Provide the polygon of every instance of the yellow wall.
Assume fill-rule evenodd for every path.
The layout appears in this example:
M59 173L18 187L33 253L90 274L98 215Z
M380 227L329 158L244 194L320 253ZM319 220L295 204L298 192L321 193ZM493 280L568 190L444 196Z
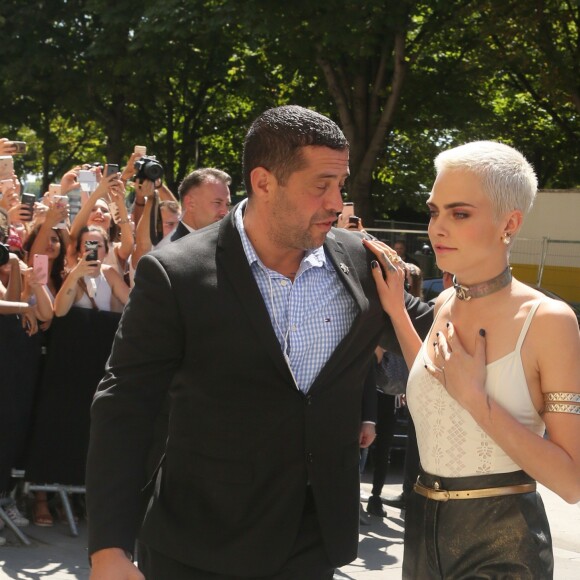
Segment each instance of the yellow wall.
M545 265L543 272L541 286L551 291L570 302L580 303L580 268ZM536 284L538 273L538 266L526 264L513 264L512 269L514 277L521 281L532 285Z

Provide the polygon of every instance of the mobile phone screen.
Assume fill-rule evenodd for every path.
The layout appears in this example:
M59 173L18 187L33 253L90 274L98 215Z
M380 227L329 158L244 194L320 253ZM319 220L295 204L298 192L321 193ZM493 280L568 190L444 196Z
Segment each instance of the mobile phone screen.
M345 202L343 205L342 214L343 218L347 219L348 218L354 215L354 203L350 202Z
M107 164L106 176L108 177L109 176L115 174L119 172L119 165L117 164Z
M98 261L98 241L85 241L85 251L89 252L86 257L86 261Z
M45 286L48 282L48 256L43 254L34 254L33 259L33 269L37 277L39 283Z

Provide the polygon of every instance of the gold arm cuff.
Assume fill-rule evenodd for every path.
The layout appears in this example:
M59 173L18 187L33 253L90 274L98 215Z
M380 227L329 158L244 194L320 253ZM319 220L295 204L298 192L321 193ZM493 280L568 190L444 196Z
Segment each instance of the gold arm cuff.
M545 405L544 412L551 412L575 414L580 415L580 393L568 392L551 392L544 394L544 399Z

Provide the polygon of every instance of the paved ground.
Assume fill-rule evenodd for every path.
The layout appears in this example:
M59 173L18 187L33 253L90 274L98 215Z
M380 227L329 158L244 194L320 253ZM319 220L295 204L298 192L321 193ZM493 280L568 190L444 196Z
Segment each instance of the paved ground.
M88 579L89 571L86 548L86 526L82 521L79 525L79 537L71 538L67 525L58 523L52 528L40 528L33 526L24 529L32 542L31 547L20 546L10 532L2 531L10 542L0 549L0 579L39 580L57 580ZM385 520L372 516L368 517L369 525L361 526L359 557L356 561L336 572L334 580L389 580L400 579L403 549L403 521L399 510L387 508L388 516ZM552 530L556 564L555 580L580 580L580 506L571 506L543 487L541 491L545 503ZM388 480L384 490L385 495L396 495L400 489L401 473L394 473ZM370 492L370 484L363 482L361 489L363 497Z

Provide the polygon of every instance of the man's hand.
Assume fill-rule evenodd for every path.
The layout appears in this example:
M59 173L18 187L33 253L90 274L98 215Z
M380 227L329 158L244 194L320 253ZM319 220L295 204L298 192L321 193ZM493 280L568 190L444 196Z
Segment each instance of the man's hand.
M122 549L116 548L106 548L96 552L91 556L92 570L91 568L90 580L146 580L143 575L131 561Z
M359 444L360 448L364 449L369 447L375 439L376 435L375 425L371 423L362 423L359 438Z

